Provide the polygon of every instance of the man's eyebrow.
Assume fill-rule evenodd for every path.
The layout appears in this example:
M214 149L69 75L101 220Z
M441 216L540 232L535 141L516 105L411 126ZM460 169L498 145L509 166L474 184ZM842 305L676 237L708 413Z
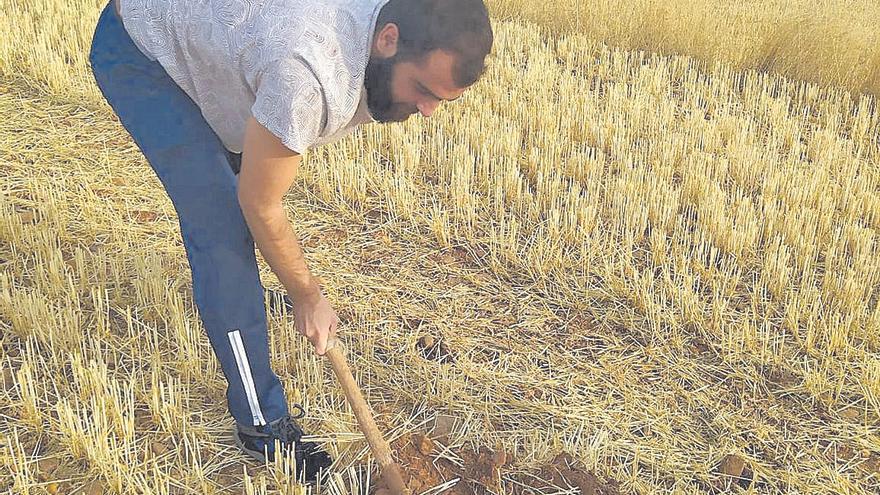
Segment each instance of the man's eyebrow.
M450 102L450 101L454 101L460 98L462 96L460 95L455 98L451 99L447 99L441 98L435 94L429 89L420 82L418 80L417 83L421 89L428 93L431 96L438 100Z

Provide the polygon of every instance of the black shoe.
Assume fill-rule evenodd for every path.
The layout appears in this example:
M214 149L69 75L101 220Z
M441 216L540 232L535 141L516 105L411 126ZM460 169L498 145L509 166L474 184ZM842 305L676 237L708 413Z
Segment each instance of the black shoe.
M329 467L332 463L330 456L313 442L299 442L304 433L302 429L292 416L288 415L266 425L258 426L243 425L237 422L234 434L236 444L247 454L262 463L266 461L273 462L277 439L282 451L282 455L288 455L291 448L294 448L294 458L296 462L296 479L306 483L313 483L317 481L319 473ZM302 413L296 417L301 417L305 414L300 404L294 404Z

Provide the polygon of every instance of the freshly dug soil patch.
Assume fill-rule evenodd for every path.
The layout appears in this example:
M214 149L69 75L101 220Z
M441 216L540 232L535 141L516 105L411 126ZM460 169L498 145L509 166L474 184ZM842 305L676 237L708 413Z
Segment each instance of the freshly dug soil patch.
M452 495L481 495L500 492L501 468L507 460L507 454L502 451L496 452L484 447L477 452L470 450L455 453L463 460L462 468L447 459L436 456L441 452L430 437L423 433L405 434L391 443L391 448L404 474L404 478L413 494L418 494L456 478L460 480L452 487L442 493ZM373 489L372 493L385 488L381 481Z
M437 457L440 450L430 437L422 432L403 435L390 444L412 494L417 495L459 477L457 484L441 493L452 495L484 495L501 493L501 476L504 466L512 462L511 456L504 451L482 447L476 452L470 449L454 452L464 462L459 466L445 458ZM583 495L619 495L618 483L614 480L603 482L591 472L578 468L578 463L565 452L556 456L549 464L538 467L535 474L514 476L522 484L532 488L532 493L553 493L563 489L578 488ZM380 480L372 489L371 493L385 495L385 487ZM518 495L528 493L521 485L510 486L511 493Z
M577 488L582 495L619 495L619 483L612 479L604 482L597 476L591 472L582 468L579 463L567 453L559 453L549 463L540 467L536 475L540 480L532 476L524 477L515 477L522 483L532 488L533 493L554 493L562 489ZM521 486L517 485L513 487L512 493L518 495L528 493Z

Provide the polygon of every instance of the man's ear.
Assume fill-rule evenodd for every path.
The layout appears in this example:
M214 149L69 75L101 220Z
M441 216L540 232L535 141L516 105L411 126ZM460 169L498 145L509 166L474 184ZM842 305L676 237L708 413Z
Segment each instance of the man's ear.
M399 34L397 25L393 23L386 23L375 36L373 48L373 54L377 55L380 58L388 58L394 56L397 51L397 46Z

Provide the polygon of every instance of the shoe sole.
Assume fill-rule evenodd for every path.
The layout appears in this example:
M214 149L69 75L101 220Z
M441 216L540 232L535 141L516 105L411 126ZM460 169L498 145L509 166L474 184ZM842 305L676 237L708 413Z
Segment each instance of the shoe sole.
M261 464L265 464L266 456L260 453L247 449L244 445L239 436L237 431L233 429L233 435L235 443L242 451L244 453L261 463Z

